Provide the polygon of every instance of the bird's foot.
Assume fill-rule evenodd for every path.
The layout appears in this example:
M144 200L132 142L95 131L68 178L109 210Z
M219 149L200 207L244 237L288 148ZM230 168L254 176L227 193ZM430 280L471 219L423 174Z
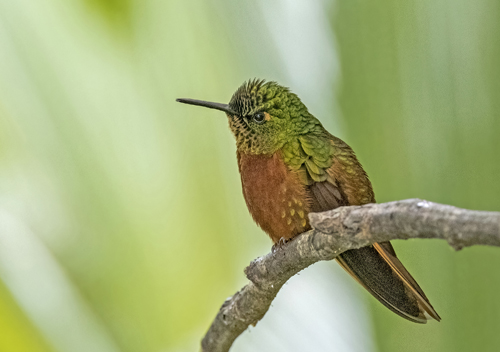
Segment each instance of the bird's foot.
M288 243L291 239L286 239L282 237L281 237L279 241L273 245L271 249L272 253L274 253L283 247L284 244Z

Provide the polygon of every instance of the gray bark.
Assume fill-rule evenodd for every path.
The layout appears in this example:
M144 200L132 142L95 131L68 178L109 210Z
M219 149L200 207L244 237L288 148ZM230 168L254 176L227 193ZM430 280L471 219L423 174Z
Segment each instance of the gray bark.
M250 325L255 325L264 316L282 285L291 277L310 265L321 260L331 260L344 251L370 245L374 243L399 239L420 238L445 239L455 250L474 245L500 246L500 212L473 211L416 199L411 199L387 203L344 207L321 213L310 213L309 218L313 230L301 234L271 253L252 261L244 271L250 282L234 295L226 300L202 341L203 352L227 352L236 338Z

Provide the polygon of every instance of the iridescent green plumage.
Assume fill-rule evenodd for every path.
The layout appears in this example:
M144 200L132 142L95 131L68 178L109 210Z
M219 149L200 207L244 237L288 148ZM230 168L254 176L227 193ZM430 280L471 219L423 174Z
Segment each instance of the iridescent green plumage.
M231 130L236 140L238 163L245 200L252 216L256 222L271 238L275 244L289 240L310 228L307 216L308 212L320 212L348 205L359 205L375 202L372 186L366 174L351 148L344 142L328 133L297 96L288 89L273 82L265 82L261 80L252 80L242 85L234 94L228 105L180 98L180 102L208 107L226 112ZM424 323L429 316L436 320L440 319L418 285L398 259L390 243L386 242L342 253L336 258L340 265L383 304L400 316L415 322Z
M288 88L283 87L274 82L267 82L254 80L242 85L233 96L229 104L230 108L238 114L235 118L229 118L231 130L235 136L238 150L252 154L272 154L279 150L283 153L284 162L292 169L301 171L301 178L305 184L325 181L328 177L326 170L331 167L334 150L330 135L295 94L290 92ZM259 113L268 113L269 119L263 123L256 122L251 118Z

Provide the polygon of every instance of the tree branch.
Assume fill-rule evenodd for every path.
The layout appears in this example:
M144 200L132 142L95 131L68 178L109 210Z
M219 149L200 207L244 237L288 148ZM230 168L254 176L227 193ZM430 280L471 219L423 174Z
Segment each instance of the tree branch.
M265 315L272 301L284 283L291 277L310 265L321 260L331 260L344 251L363 247L374 243L398 239L421 238L445 239L455 250L474 245L500 246L500 212L473 211L416 199L411 199L393 202L344 207L321 213L310 213L309 218L313 230L303 233L284 245L276 251L254 260L245 270L246 275L250 282L234 295L225 301L202 342L203 352L227 352L236 338L250 325L255 325Z

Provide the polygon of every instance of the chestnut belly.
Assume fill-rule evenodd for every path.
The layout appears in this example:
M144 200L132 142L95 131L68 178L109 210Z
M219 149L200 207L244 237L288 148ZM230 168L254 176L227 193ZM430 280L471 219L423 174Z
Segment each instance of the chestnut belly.
M310 210L310 204L305 187L300 181L297 174L288 168L284 162L280 152L270 155L253 155L238 153L238 162L244 196L248 209L256 223L269 235L275 244L282 239L287 240L305 231L310 229L307 215Z

